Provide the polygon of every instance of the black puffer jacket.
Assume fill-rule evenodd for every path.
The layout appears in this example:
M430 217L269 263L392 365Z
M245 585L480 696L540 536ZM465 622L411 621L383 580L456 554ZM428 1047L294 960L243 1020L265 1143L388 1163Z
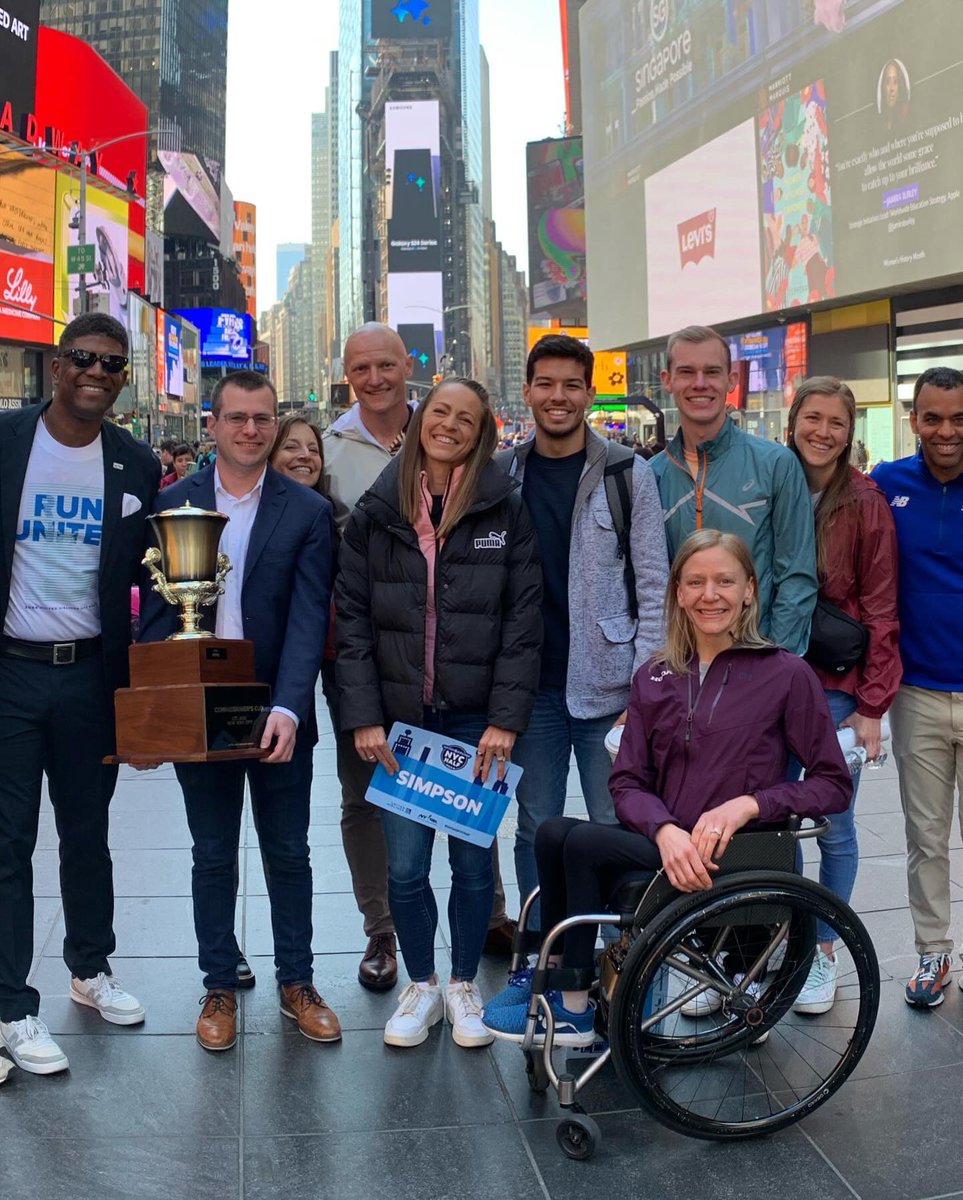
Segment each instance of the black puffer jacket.
M535 535L517 484L492 463L482 473L475 503L446 538L436 561L435 600L437 623L433 700L435 708L487 711L488 723L521 733L526 728L538 688L542 634L542 582ZM427 564L414 529L399 513L399 461L395 459L359 501L346 526L340 553L336 592L337 677L343 731L400 721L418 724L423 713Z

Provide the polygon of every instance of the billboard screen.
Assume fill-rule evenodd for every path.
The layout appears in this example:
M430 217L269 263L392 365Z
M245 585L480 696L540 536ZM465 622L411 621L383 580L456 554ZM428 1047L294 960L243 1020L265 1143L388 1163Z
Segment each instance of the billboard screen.
M435 38L448 38L452 32L452 0L371 0L371 28L373 37L400 40Z
M87 296L96 304L96 297L106 297L107 312L126 325L128 304L128 203L89 185L86 190L86 243L94 245L95 269L85 275ZM79 244L79 182L69 176L61 174L57 176L55 211L54 302L53 315L58 322L67 323L72 319L79 296L79 275L67 275L67 248Z
M199 330L202 365L222 365L240 367L249 365L251 360L252 340L252 320L248 314L220 308L189 308L176 310Z
M623 345L664 335L679 324L721 322L936 280L963 271L963 241L945 236L963 214L963 130L958 101L963 69L955 38L933 39L933 30L956 28L957 7L952 0L831 0L777 0L739 5L693 0L684 5L666 0L587 0L580 22L587 230L587 274L592 336L601 345Z
M583 163L581 136L528 143L527 150L530 298L532 314L555 317L582 325L586 324L585 227Z
M441 212L440 115L438 101L417 101L409 103L390 103L386 105L385 126L385 164L386 186L385 207L387 220L389 272L424 272L441 270L440 216Z
M4 64L0 81L0 130L26 139L26 120L34 109L40 0L4 0L4 6L0 10L0 63Z
M167 394L181 398L184 393L184 362L182 328L181 322L166 312L163 317L165 348L165 388Z
M233 241L233 253L238 265L246 299L246 310L252 319L256 319L257 313L256 286L256 206L248 202L235 201L233 206L234 212Z
M50 317L53 303L54 257L54 215L56 172L16 153L5 153L0 159L0 337L47 344L53 340Z
M196 155L159 149L158 158L165 171L164 186L165 232L172 236L200 236L220 242L221 230L221 206L219 186L219 171L215 164L205 163Z

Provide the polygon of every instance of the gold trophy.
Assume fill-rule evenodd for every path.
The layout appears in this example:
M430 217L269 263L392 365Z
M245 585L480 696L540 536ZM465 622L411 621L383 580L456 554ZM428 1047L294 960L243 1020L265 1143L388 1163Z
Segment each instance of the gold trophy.
M143 561L153 580L153 590L159 593L167 603L181 608L179 615L181 629L166 640L213 638L213 634L199 627L199 606L211 606L223 592L223 582L232 566L227 556L218 551L220 537L229 518L223 514L198 508L186 502L182 507L163 511L148 518L159 545L148 550Z
M224 592L223 582L232 567L228 557L217 548L228 517L218 512L186 505L149 517L158 545L148 550L143 560L153 580L153 590L178 610L180 630L162 641L133 644L129 653L131 686L115 693L117 754L109 760L134 763L191 762L263 757L259 744L264 716L271 704L270 686L255 681L254 646L249 640L220 638L199 626L203 609L211 607Z

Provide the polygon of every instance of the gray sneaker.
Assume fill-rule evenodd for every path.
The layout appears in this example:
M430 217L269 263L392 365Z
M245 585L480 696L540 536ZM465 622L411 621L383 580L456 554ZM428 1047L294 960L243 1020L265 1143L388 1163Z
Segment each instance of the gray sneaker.
M0 1022L0 1038L18 1067L29 1073L38 1074L50 1074L66 1070L69 1065L67 1057L50 1036L47 1026L38 1017L28 1016L22 1019L10 1022Z
M70 986L70 998L76 1002L93 1008L99 1012L103 1019L113 1024L124 1025L141 1024L145 1019L145 1010L137 999L123 990L114 976L101 972L92 978L83 980L73 977Z

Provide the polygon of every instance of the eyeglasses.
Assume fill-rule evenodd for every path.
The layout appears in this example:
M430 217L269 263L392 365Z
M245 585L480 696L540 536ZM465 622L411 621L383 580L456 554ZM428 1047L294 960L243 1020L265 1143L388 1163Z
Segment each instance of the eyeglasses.
M80 370L91 368L95 362L99 361L105 370L112 375L122 372L128 365L128 356L112 354L98 354L89 350L78 348L71 348L62 352L60 357L69 359Z
M223 421L230 427L236 429L244 428L251 420L259 430L266 430L276 424L277 417L264 414L251 415L239 412L221 413L219 419Z

